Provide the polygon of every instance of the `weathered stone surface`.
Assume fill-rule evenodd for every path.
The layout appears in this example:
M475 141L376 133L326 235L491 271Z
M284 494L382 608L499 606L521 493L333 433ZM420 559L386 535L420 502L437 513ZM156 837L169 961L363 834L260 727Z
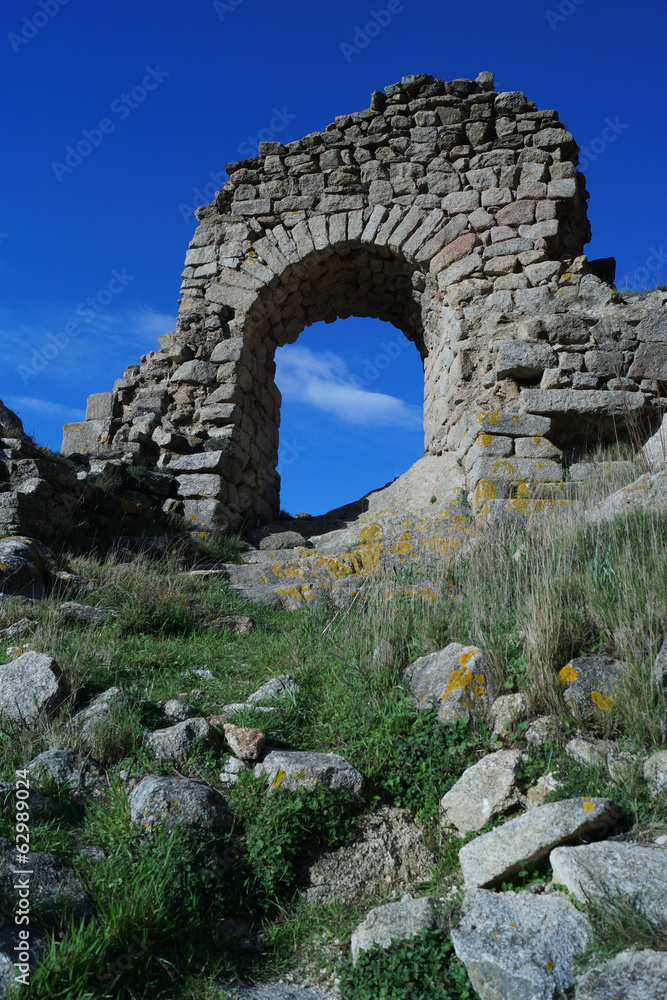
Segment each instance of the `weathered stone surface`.
M663 643L653 664L653 676L658 690L667 694L667 638Z
M648 473L641 476L633 483L612 494L587 513L587 518L592 521L600 520L604 521L636 511L647 511L651 513L659 513L667 509L667 473L662 472L653 474Z
M643 769L644 777L654 794L659 794L667 791L667 750L665 751L660 751L652 755L645 761Z
M39 788L52 785L57 789L65 789L76 798L96 793L108 785L104 772L96 762L88 757L66 748L55 748L40 754L28 763L26 767L32 784Z
M98 625L102 625L119 617L119 612L110 608L90 606L71 601L72 602L66 602L58 606L57 611L58 615L66 621L75 621L83 624Z
M219 740L216 730L203 718L189 718L173 726L146 734L142 743L151 751L155 759L161 762L185 765L197 750L210 748L216 746Z
M218 791L196 780L149 776L141 781L130 793L129 800L131 822L142 827L149 835L157 823L164 823L168 829L181 826L203 836L224 834L232 827L232 817L225 799Z
M165 717L170 719L174 719L178 721L184 721L188 719L196 717L197 713L195 709L187 703L178 699L171 699L166 702L162 708L162 712Z
M25 866L16 864L16 846L11 841L0 838L0 884L5 898L13 910L17 907L20 896L19 889L20 878L13 872L16 867L31 873L24 878L29 881L30 899L33 906L38 906L47 919L55 919L69 912L76 920L91 913L93 908L92 901L85 888L73 869L67 866L58 858L50 854L31 851L24 855Z
M266 735L260 730L239 727L227 722L224 726L225 739L236 756L240 759L246 761L257 761L260 757L266 741Z
M298 532L290 531L272 533L262 538L259 543L260 550L274 550L289 549L299 547L308 547L308 543L306 538Z
M667 920L667 849L620 842L604 841L572 847L558 847L550 853L550 861L553 871L553 879L557 884L565 885L570 893L581 902L595 901L604 903L609 897L618 898L656 920Z
M516 873L523 865L532 863L549 854L552 849L589 832L614 825L620 817L620 809L608 799L585 797L546 804L504 824L466 844L458 851L465 884L468 889L487 886Z
M364 779L361 773L338 754L301 751L272 751L255 768L254 772L257 777L267 777L271 789L285 788L293 791L299 787L310 788L322 785L333 790L344 789L358 795L364 788Z
M227 615L215 619L207 624L206 628L222 629L241 634L250 634L254 628L254 624L251 616L241 615Z
M33 652L26 652L10 663L0 666L0 718L22 726L30 726L35 724L41 715L53 712L68 692L68 685L55 660L47 655Z
M476 764L468 768L450 790L445 794L440 803L440 822L442 826L453 826L461 836L482 829L489 819L509 810L520 801L519 781L522 771L522 753L518 750L502 750L484 757Z
M96 696L83 708L74 714L72 724L78 729L85 740L89 739L93 736L95 728L107 719L115 706L120 706L125 702L125 697L121 689L117 687L112 687Z
M539 378L545 369L558 367L558 358L555 351L547 344L524 341L506 341L500 345L496 359L496 370L498 378L513 378L529 380Z
M605 655L574 658L559 671L558 678L563 686L564 698L571 708L585 715L592 713L607 713L612 709L622 670L622 664Z
M354 841L335 850L324 852L309 868L309 884L304 893L308 902L328 903L334 900L353 905L365 899L379 899L408 888L415 882L426 881L430 878L435 859L424 843L423 836L408 811L384 805L361 817L356 826Z
M521 405L525 411L531 414L569 416L567 415L593 416L624 417L627 412L636 413L644 407L644 398L639 394L629 394L618 391L555 389L551 390L533 389L523 389L521 393Z
M0 539L0 592L37 599L44 597L51 582L51 569L57 565L56 557L46 546L32 538L15 536Z
M269 702L279 698L283 698L291 694L298 693L299 688L295 681L287 674L283 674L277 676L266 682L257 690L247 697L246 702L252 704L257 704Z
M17 952L17 946L26 943L19 938L19 930L26 928L16 926L13 922L5 921L4 926L0 928L0 998L10 997L16 986L16 976L18 972L23 973L34 968L46 951L46 935L34 928L30 927L29 948ZM23 958L27 958L26 967L19 970L13 964Z
M654 1000L667 995L667 953L647 950L636 951L628 950L619 953L584 974L577 980L574 1000Z
M545 804L547 798L561 786L556 774L552 772L548 773L539 777L527 790L523 803L528 810L537 808Z
M372 909L352 934L351 945L353 963L357 962L361 951L369 951L376 947L387 949L392 941L410 938L428 929L435 929L442 925L441 906L438 900L428 897L409 899L391 903Z
M464 901L462 917L457 928L450 932L457 956L465 966L473 986L483 1000L559 1000L572 983L575 956L583 951L591 936L589 921L565 898L554 896L537 896L522 892L506 892L500 893L478 890L467 895Z
M494 701L489 710L489 720L492 727L492 735L503 737L509 736L517 722L524 720L527 715L527 698L521 691L501 696Z
M443 722L452 722L459 718L468 717L470 713L483 710L488 699L486 691L486 676L484 671L482 651L477 647L451 643L442 650L421 657L405 668L404 675L415 703L421 708L438 706L438 719Z

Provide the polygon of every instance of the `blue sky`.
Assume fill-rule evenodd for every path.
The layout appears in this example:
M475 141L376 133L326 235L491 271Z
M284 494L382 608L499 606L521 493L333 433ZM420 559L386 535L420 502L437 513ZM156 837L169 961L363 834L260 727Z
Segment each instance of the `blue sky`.
M368 107L370 92L418 71L453 80L491 69L499 89L522 91L541 108L556 108L584 151L593 237L588 256L616 256L618 281L637 288L667 282L667 215L664 190L667 109L663 73L667 8L648 0L571 0L458 3L339 0L334 4L264 0L113 0L8 0L0 12L0 84L4 96L0 215L0 398L17 410L41 443L59 448L62 422L82 417L88 393L110 389L115 379L174 326L183 258L195 224L193 209L225 181L224 164L248 156L261 138L288 142L327 125L337 115ZM410 344L370 379L370 364L399 333L379 322L352 320L306 330L295 345L279 352L279 381L285 396L281 434L282 505L287 509L316 512L353 499L404 471L422 452L420 360ZM80 158L67 152L85 140L91 151Z

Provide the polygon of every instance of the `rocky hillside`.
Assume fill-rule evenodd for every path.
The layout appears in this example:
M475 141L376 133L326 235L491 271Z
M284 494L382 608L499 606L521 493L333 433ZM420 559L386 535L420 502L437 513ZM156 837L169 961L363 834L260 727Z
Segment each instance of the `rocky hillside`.
M395 510L373 499L323 521L280 522L210 556L154 542L137 551L118 543L101 557L15 532L0 540L1 893L0 983L9 997L17 974L25 977L17 995L33 998L247 998L281 1000L404 998L651 1000L667 994L667 520L664 472L647 473L627 454L600 455L599 469L622 457L608 474L593 468L579 505L547 506L526 518L518 502L494 523L475 521L464 494L441 494L402 523ZM39 458L7 455L29 446L18 427L3 460L12 487ZM434 481L419 467L424 498Z

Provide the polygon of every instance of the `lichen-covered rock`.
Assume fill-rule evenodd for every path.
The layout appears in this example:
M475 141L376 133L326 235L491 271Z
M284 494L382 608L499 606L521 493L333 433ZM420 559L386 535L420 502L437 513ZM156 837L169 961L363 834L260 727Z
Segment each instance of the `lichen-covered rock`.
M471 713L482 712L487 703L487 680L484 668L482 651L477 647L452 643L443 649L419 658L405 669L404 675L415 703L421 708L438 706L438 719L443 722L450 722L469 717Z
M38 788L52 785L56 788L63 788L75 797L79 797L97 793L108 785L103 769L87 756L65 748L56 748L40 754L25 766L32 782Z
M560 896L538 896L523 892L494 892L479 890L467 895L463 903L461 921L450 933L456 953L465 966L472 984L482 1000L559 1000L572 983L575 956L583 951L592 935L589 921L566 899Z
M272 751L254 769L255 777L267 777L271 791L282 787L293 791L299 788L313 788L321 784L333 790L344 789L356 795L360 794L365 784L363 775L339 754L302 751Z
M0 539L0 592L39 600L45 596L51 583L51 572L58 564L54 554L47 546L36 540L25 536L15 536Z
M490 819L509 810L519 803L521 795L520 782L523 758L520 750L502 750L488 755L466 770L450 790L445 794L440 803L440 822L442 826L453 826L461 836L482 829Z
M143 779L130 793L129 800L131 822L142 827L145 833L150 834L157 823L163 823L168 828L183 827L201 836L223 834L231 829L232 817L225 799L217 790L199 781L155 776L150 776Z
M585 797L545 804L503 824L464 845L458 853L466 889L486 887L502 879L507 879L518 872L525 864L530 864L549 854L553 848L593 831L614 826L620 818L621 810L609 799Z
M211 748L218 745L219 739L217 731L203 718L189 718L173 726L146 734L143 740L143 745L149 749L156 760L165 763L171 763L183 766L188 763L195 750Z
M577 980L574 1000L655 1000L667 996L667 952L646 950L625 950L585 973Z
M572 660L559 671L558 677L563 686L565 700L574 710L584 715L597 714L608 714L613 706L621 675L622 665L617 661L609 657L596 655L576 658Z
M610 898L618 897L629 903L633 909L639 910L658 920L667 920L667 849L623 842L603 841L579 846L555 848L550 855L554 882L565 885L570 893L581 902L593 900L603 903Z
M379 899L408 888L414 883L429 880L436 860L424 844L423 835L408 811L384 805L361 817L355 827L355 840L335 850L324 852L310 867L308 872L309 884L305 891L305 898L311 903L327 903L338 900L349 905L356 904L365 899Z
M60 810L60 805L50 796L42 794L32 787L29 791L29 809L31 817L41 819L56 815ZM0 802L5 803L12 803L11 807L15 809L17 802L16 797L17 785L7 782L0 782Z
M19 904L19 900L24 893L19 890L28 886L30 903L34 907L38 907L45 918L54 920L69 912L76 919L91 913L93 908L92 901L84 886L74 870L66 865L58 858L50 854L30 851L25 854L25 865L17 866L16 861L16 846L10 840L0 839L0 884L4 896L14 910ZM17 875L14 870L20 868L23 875Z
M42 715L52 713L59 705L68 692L68 685L55 660L49 656L31 651L24 653L12 662L0 666L0 717L20 726L33 726Z
M373 908L352 934L351 945L353 963L357 962L361 951L369 951L376 947L387 949L394 940L403 940L417 935L425 930L436 929L444 924L442 913L442 904L436 899L428 897L416 899L407 899Z
M667 509L667 473L663 471L656 473L647 473L639 477L636 481L612 494L587 513L587 519L593 521L606 521L618 516L626 515L635 511L646 511L650 513L660 513Z
M262 730L239 727L227 722L223 727L227 743L238 758L245 761L258 761L266 741L266 736Z

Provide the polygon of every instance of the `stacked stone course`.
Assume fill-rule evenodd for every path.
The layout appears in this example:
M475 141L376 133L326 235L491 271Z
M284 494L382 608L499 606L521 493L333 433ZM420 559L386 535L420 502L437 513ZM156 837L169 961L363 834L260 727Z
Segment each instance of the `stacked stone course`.
M617 433L631 410L641 416L657 395L654 345L643 343L635 360L637 318L610 319L623 303L608 285L588 269L581 249L590 238L584 177L577 172L578 146L555 110L539 111L521 92L496 93L489 72L474 80L445 81L415 75L372 95L370 109L338 118L324 130L289 144L261 143L258 157L226 166L230 178L211 204L198 210L199 225L186 255L177 330L160 338L160 348L129 367L111 392L90 397L85 424L65 427L64 452L109 450L137 463L152 464L177 475L181 509L193 529L206 532L251 518L273 518L279 509L278 440L281 398L275 384L275 348L295 341L306 325L355 315L376 317L394 324L417 348L423 360L425 449L432 454L467 448L477 412L526 412L542 418L540 436L555 432L554 442L532 447L521 440L533 432L493 442L493 455L504 460L515 454L522 466L511 471L489 467L485 489L488 495L508 496L508 481L544 479L534 448L544 448L550 478L563 478L556 445ZM474 489L486 460L481 454L470 467ZM654 303L661 313L650 329L663 335L664 302Z

